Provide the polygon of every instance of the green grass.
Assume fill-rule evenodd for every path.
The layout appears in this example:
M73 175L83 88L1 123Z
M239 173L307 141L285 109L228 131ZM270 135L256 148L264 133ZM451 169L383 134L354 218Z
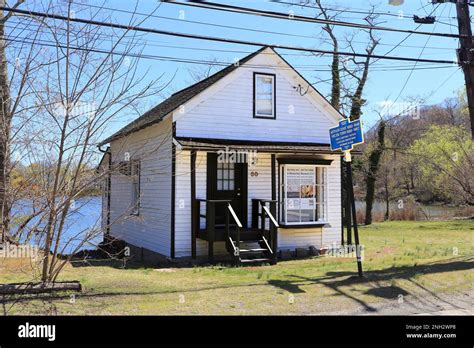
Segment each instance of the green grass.
M76 296L75 302L70 300L70 294L47 296L32 296L26 300L16 301L12 297L6 300L3 307L7 314L43 314L47 313L70 314L226 314L234 315L249 314L313 314L352 310L358 308L372 309L375 305L395 303L400 295L418 298L435 294L458 294L471 289L474 282L474 223L470 221L448 221L444 222L388 222L360 228L361 241L365 249L363 264L367 279L363 281L350 277L356 274L356 263L353 258L317 257L303 260L281 261L276 266L246 267L239 268L220 266L161 269L145 268L122 268L109 266L67 267L61 276L62 280L80 280L84 287L83 293ZM3 259L0 263L0 283L32 280L30 265L21 265L18 260Z

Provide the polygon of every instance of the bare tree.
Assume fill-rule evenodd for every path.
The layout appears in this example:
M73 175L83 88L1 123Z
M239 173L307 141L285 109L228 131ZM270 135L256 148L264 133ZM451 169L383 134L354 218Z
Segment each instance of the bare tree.
M208 64L204 64L196 66L193 67L188 69L191 79L191 83L196 83L210 76L218 70L221 65L222 67L222 63L220 63L216 57L212 57L208 59Z
M9 206L8 202L5 198L7 189L9 184L10 151L11 129L13 116L15 111L12 108L17 105L17 100L12 103L9 81L7 56L6 54L5 25L11 17L11 13L5 15L0 10L0 230L1 236L0 243L5 243L7 238L9 213ZM17 0L11 7L16 8L22 4L25 0ZM0 0L0 6L7 6L6 0Z
M99 184L109 174L106 170L98 173L93 169L98 157L96 146L110 121L138 109L138 104L148 97L161 92L168 84L160 83L163 77L147 78L149 72L141 70L139 64L143 46L138 45L137 36L132 30L117 31L91 24L74 23L71 19L74 12L83 9L90 10L89 18L102 18L106 12L100 9L92 10L85 4L62 3L57 5L50 1L49 6L57 12L63 13L70 20L58 20L28 15L19 17L25 26L35 22L33 33L39 37L38 41L30 41L23 35L22 40L27 46L35 48L46 41L50 43L34 61L42 61L35 66L35 76L22 74L22 88L18 91L22 96L20 103L21 116L15 126L15 154L25 173L23 191L30 187L28 194L22 194L30 208L18 225L15 235L18 239L29 238L34 234L44 253L41 270L41 281L47 283L55 281L63 268L78 250L102 233L99 223L77 232L72 236L68 231L70 221L84 203L81 199L90 188ZM137 19L134 12L130 19L129 26L142 24L148 17ZM12 84L18 80L13 75ZM72 244L73 249L65 253Z
M331 63L331 103L334 107L342 112L347 109L349 116L352 120L359 119L361 115L361 109L365 102L363 95L364 89L368 78L373 54L380 40L374 35L373 30L359 30L347 33L342 40L337 34L334 25L327 24L323 26L323 32L327 34L328 38L322 42L331 45L334 52ZM366 51L367 57L361 61L353 57L346 57L342 59L338 53L341 47L349 48L352 52L356 53L355 42L355 36L360 37L360 31L365 33L367 37ZM316 18L321 17L327 20L334 20L344 13L343 9L331 13L321 2L321 0L307 0L305 4L313 4L318 11ZM372 7L364 21L371 25L376 25L375 7Z

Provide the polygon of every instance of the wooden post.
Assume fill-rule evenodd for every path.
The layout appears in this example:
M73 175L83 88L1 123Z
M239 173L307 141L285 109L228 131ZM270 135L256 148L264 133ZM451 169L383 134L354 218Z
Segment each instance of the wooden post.
M229 251L231 250L230 239L230 213L228 207L225 211L225 232L226 238L225 243L227 251Z
M215 233L215 206L214 202L207 202L206 207L206 223L207 227L206 227L208 235L208 256L209 262L213 262L214 258L213 248Z
M269 222L271 227L270 226L271 232L271 242L272 248L274 255L274 262L276 263L277 259L278 239L278 229L273 223ZM274 199L270 204L270 212L276 220L276 205L277 203Z
M172 259L175 258L175 224L176 202L176 145L172 142L172 152L171 175L171 226L170 233L171 231L170 240L171 240L170 247L170 256ZM175 131L175 123L173 123L173 135Z
M191 234L192 232L191 241L191 246L192 258L196 260L196 247L197 229L199 229L200 214L198 204L196 201L196 150L191 150L190 176L191 184L190 182L191 190Z
M265 214L266 214L264 209L263 208L264 205L266 205L266 203L262 201L260 201L260 204L259 211L261 211L261 215L260 216L261 220L260 225L261 223L260 229L263 236L263 234L265 230Z
M272 154L271 157L271 177L272 181L271 194L271 198L272 200L276 200L276 158L275 154Z
M350 152L348 156L346 154L346 163L348 187L347 197L351 204L352 216L353 221L355 242L356 250L357 263L358 273L359 277L363 277L362 262L361 257L361 253L359 241L358 228L357 222L355 202L352 177L352 168L351 163ZM349 219L349 224L350 226L351 219ZM349 214L350 217L350 211Z
M258 229L258 216L259 204L259 200L255 199L252 199L252 228Z
M345 168L345 163L342 156L341 156L340 160L340 164L341 168L340 168L341 188L341 244L343 247L344 243L344 225L345 220L344 208L345 210L344 203L344 190L345 192L344 185L344 181L343 183Z
M352 184L349 179L348 176L349 164L347 164L351 162L346 162L346 193L345 200L346 198L345 211L345 215L346 229L347 235L346 240L348 245L352 244L352 240L351 221L352 220L351 213L351 203L350 196L349 191L350 193L350 187Z
M238 250L238 251L240 255L240 238L241 238L240 234L241 230L239 226L237 224L236 229L236 246Z

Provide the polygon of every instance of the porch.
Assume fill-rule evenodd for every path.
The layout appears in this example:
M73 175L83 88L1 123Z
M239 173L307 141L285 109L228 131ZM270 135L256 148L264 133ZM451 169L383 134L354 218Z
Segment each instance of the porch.
M197 238L207 241L208 245L208 258L209 262L213 262L214 258L214 242L225 242L226 249L233 259L236 265L248 263L258 263L267 262L271 264L277 264L278 232L278 224L275 218L277 200L272 200L252 199L252 226L249 228L243 226L233 207L231 200L217 200L195 199L193 203L192 232L192 257L196 258L196 240ZM218 207L224 207L224 223L218 223L219 219L216 213ZM205 226L201 229L201 219L205 219ZM202 206L205 206L205 213L202 212ZM250 248L248 244L254 244ZM245 244L244 248L241 244Z
M339 161L333 161L339 158L338 154L330 151L328 146L310 144L267 144L248 142L208 141L185 141L179 138L180 148L177 156L177 191L176 204L177 248L179 255L195 258L205 256L211 262L219 255L228 254L236 264L258 262L277 263L277 251L300 248L323 247L323 229L330 232L334 239L338 240L340 221ZM303 192L314 201L305 211L286 209L284 204L286 188L282 190L287 168L295 168L296 165L303 166L306 173L306 180L314 180L314 186ZM243 148L258 153L258 163L217 160L220 153L234 150L238 151ZM326 173L330 179L332 186L328 196L325 187L315 182L321 178L326 184ZM328 199L335 208L328 215ZM327 215L335 222L329 226ZM303 174L303 169L298 169L296 175ZM316 167L325 169L320 171Z

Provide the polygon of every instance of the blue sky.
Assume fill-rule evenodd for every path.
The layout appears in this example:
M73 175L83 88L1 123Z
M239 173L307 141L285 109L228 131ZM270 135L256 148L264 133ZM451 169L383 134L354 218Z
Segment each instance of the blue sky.
M321 25L317 24L267 18L162 3L153 15L158 16L147 19L141 26L165 30L268 43L315 48L332 49L322 43ZM387 99L394 100L400 93L399 103L413 96L423 97L430 96L425 104L436 104L453 95L465 85L462 73L457 65L447 65L419 63L416 68L429 67L434 69L415 70L409 79L411 62L381 60L373 65L364 96L369 101L364 110L364 121L371 125L378 118L372 110L379 103ZM151 34L145 34L141 36L145 54L197 60L216 60L230 63L258 49L258 47L196 40ZM405 0L401 6L388 5L389 0L369 1L342 0L334 1L326 1L322 3L331 8L344 8L360 11L368 11L370 3L378 5L377 11L399 13L409 16L416 14L422 16L432 12L443 22L435 25L422 25L418 30L451 33L457 33L456 9L454 4L447 3L439 5L436 10L429 0ZM417 57L448 60L455 60L455 50L458 46L458 39L412 35L406 39L407 34L378 31L377 35L381 44L376 50L375 54L385 54L396 44L406 38L402 45L389 54L393 56ZM167 95L192 83L190 71L198 69L202 65L156 60L143 60L140 65L143 70L150 69L150 74L158 76L163 73L169 79L176 74L166 93ZM329 78L330 56L316 57L301 52L278 50L311 83ZM293 10L295 14L310 16L314 15L315 9L263 1L223 1L219 2L230 4L283 12ZM382 16L377 19L382 26L414 30L417 26L411 18L401 18L390 16ZM123 1L111 0L105 5L115 9L132 10L134 5L134 1ZM148 13L156 7L158 1L146 0L139 3L138 12ZM363 14L345 13L340 15L339 20L363 23ZM111 15L112 20L121 23L127 22L130 14L114 11ZM328 83L320 82L314 85L323 95L328 95L331 87ZM358 33L356 40L362 42L356 49L363 53L366 40L365 33ZM127 118L113 124L107 133L111 133L126 124ZM353 29L337 28L337 35L341 38ZM149 106L160 103L161 97L149 99ZM244 30L219 27L214 25L233 26L248 29ZM288 35L257 32L253 30L271 31ZM405 70L382 71L388 68L399 69Z

